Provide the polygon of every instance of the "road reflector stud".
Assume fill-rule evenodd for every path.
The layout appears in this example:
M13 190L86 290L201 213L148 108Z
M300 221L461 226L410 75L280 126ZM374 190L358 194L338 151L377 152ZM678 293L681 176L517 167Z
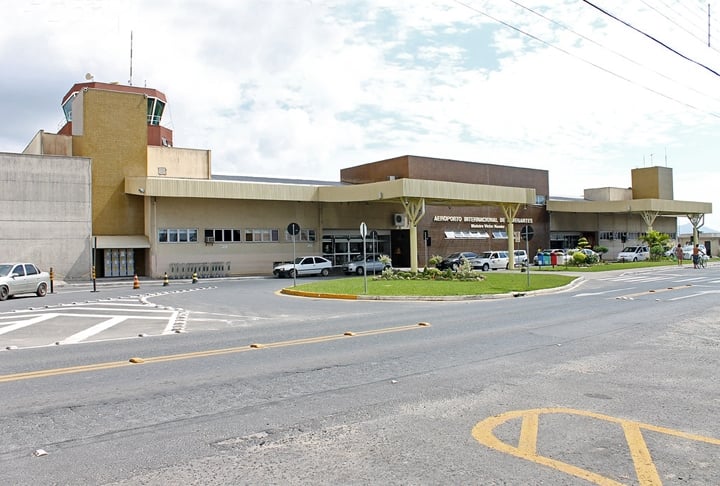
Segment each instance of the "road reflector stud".
M425 327L429 327L430 325L429 323L425 322L420 322L419 321L418 326Z
M133 363L138 364L144 363L144 360L142 358L136 357L134 357L129 359L129 362Z
M250 348L256 349L260 349L264 347L262 344L255 343L250 345Z
M351 331L347 331L343 334L346 336L354 336L355 334L355 333Z

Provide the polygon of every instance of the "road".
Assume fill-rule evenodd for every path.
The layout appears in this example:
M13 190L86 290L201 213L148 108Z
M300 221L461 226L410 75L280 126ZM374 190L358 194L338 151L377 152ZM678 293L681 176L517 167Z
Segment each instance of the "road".
M2 401L0 484L546 484L720 484L720 386L718 382L720 266L702 270L672 267L635 272L588 275L581 284L560 292L514 298L440 302L345 301L288 297L276 293L293 280L242 279L162 286L147 283L141 289L103 288L97 294L64 288L45 298L12 299L0 312L0 332L19 322L54 315L0 335L0 394Z

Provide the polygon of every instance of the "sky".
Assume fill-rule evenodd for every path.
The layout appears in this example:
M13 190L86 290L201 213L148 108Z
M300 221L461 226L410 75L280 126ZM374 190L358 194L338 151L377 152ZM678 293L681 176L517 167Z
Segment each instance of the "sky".
M63 121L60 100L72 85L91 75L95 81L147 86L165 92L169 103L161 123L174 131L174 146L212 150L212 173L337 181L343 168L406 154L549 170L550 197L582 197L584 188L631 186L631 169L656 165L673 168L675 200L712 202L716 214L706 215L705 226L720 228L720 2L705 0L555 0L548 2L530 0L187 0L110 2L103 0L0 0L2 11L0 35L0 152L21 152L38 131L57 132Z

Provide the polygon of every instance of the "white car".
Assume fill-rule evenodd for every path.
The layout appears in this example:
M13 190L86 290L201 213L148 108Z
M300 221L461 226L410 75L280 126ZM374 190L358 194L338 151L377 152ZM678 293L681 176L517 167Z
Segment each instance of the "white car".
M515 264L517 266L522 266L527 264L528 262L528 256L526 251L524 250L514 250Z
M693 250L693 245L688 245L683 247L683 259L688 260L692 260ZM705 247L702 245L697 246L699 250L699 254L702 259L707 260L708 258Z
M42 271L35 265L31 263L5 263L0 265L0 301L4 301L9 297L19 294L24 294L33 293L40 297L46 296L50 282L49 273Z
M473 269L476 270L489 271L487 270L508 269L509 267L509 257L507 251L486 251L470 261Z
M295 259L294 263L286 263L276 266L273 270L273 274L279 278L286 277L292 277L304 275L312 275L317 274L323 276L327 276L332 268L332 262L321 256L302 256Z
M623 249L617 256L617 261L643 261L649 259L650 255L649 247L645 246L628 246Z

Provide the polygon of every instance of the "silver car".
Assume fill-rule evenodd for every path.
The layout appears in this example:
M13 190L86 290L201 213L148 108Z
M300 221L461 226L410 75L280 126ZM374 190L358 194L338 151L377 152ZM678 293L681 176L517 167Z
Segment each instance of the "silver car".
M15 295L33 293L40 297L46 296L50 283L50 278L49 273L41 271L37 266L31 263L4 263L0 265L0 302Z
M366 261L363 261L363 255L359 255L343 266L343 272L348 275L354 273L358 275L362 275L367 272L371 273L375 272L380 273L387 268L391 268L391 265L389 265L380 260L380 257L366 256Z

